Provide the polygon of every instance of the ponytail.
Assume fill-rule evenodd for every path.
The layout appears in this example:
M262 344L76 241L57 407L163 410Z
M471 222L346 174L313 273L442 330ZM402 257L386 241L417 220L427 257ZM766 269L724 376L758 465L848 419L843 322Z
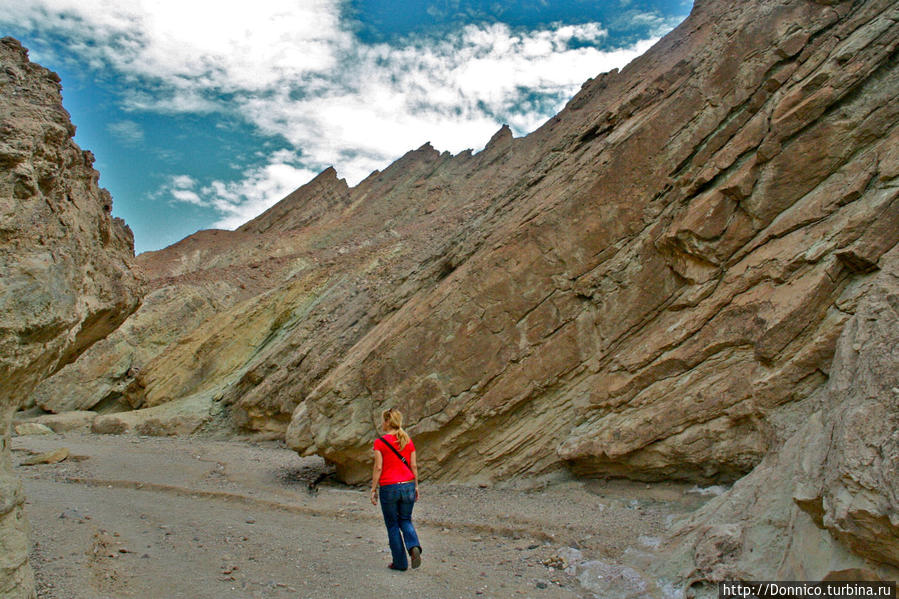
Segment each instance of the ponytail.
M382 420L391 428L397 430L395 435L401 450L410 442L410 437L402 427L403 421L403 417L401 412L393 408L382 411Z
M396 437L399 444L399 447L401 450L409 443L410 439L409 435L408 435L403 428L397 429Z

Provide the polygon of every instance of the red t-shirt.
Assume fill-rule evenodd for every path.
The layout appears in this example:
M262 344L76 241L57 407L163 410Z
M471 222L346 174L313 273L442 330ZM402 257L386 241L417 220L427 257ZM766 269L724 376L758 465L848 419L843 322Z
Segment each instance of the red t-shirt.
M385 446L379 437L374 442L373 449L381 453L383 458L383 466L379 481L379 485L386 485L410 481L415 479L410 467L405 465L390 448ZM401 451L398 442L395 436L391 434L382 436L407 460L411 467L411 456L415 449L414 445L411 439Z

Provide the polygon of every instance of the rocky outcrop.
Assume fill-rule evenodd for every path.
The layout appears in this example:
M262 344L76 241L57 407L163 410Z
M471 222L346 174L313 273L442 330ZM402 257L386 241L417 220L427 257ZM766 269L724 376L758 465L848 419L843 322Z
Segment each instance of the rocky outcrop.
M307 397L295 413L286 440L300 452L325 455L347 481L367 477L370 441L379 409L394 404L409 415L427 477L474 480L549 473L564 467L580 475L651 479L734 480L748 472L812 413L807 399L827 382L835 345L882 256L899 241L899 209L895 160L899 90L897 6L887 1L823 4L805 1L766 0L753 2L698 1L689 19L626 69L590 80L562 113L527 138L515 141L502 159L482 163L467 176L480 182L503 179L502 188L483 188L498 218L478 221L477 232L463 227L451 239L453 271L436 284L424 286L356 343L313 390L301 389L288 379L278 389Z
M207 398L195 396L172 401L154 407L97 416L91 421L90 430L95 433L104 434L115 434L136 433L141 435L162 436L188 435L198 431L215 416L217 406Z
M895 580L899 574L899 445L899 329L899 249L894 249L880 260L882 270L872 282L840 336L828 383L809 400L811 415L779 450L767 456L753 472L736 483L729 492L715 499L685 521L672 534L666 552L673 558L654 565L655 572L675 586L690 588L698 596L717 596L717 581L760 579L795 580Z
M365 478L378 411L388 404L404 409L422 453L422 472L427 477L470 481L572 472L584 476L731 481L747 474L812 415L813 397L827 383L837 340L880 267L880 258L899 241L897 94L897 7L887 0L824 3L805 0L705 1L676 30L627 68L590 79L562 112L528 137L515 140L504 126L481 152L449 156L426 145L350 189L329 170L238 231L205 231L140 260L156 291L126 326L56 378L64 398L39 390L37 402L48 409L151 407L182 398L213 402L241 428L285 438L298 452L323 454L349 482ZM159 320L173 324L157 337L152 328Z
M80 358L41 383L30 400L45 411L57 413L85 409L112 412L156 404L182 396L175 394L161 398L153 396L147 401L140 390L147 384L134 381L152 360L195 331L206 321L238 306L244 306L310 268L304 249L295 247L295 232L346 202L347 183L337 177L334 169L328 169L308 184L301 187L269 211L235 231L210 230L199 232L163 250L143 254L136 259L136 266L147 280L148 291L139 310L112 334L95 344ZM132 384L135 390L126 393ZM237 308L237 315L245 308Z
M61 102L59 78L53 73L28 61L26 51L11 37L0 41L0 224L0 424L0 597L33 597L33 584L28 563L27 523L22 512L22 485L13 474L9 448L10 424L13 412L25 402L39 381L74 361L79 354L117 327L139 304L138 286L129 266L134 252L131 232L121 220L112 218L110 194L97 186L98 173L92 168L93 155L78 148L71 138L75 131Z
M31 418L21 424L17 424L13 427L18 432L19 427L25 424L35 424L44 426L54 433L63 433L71 431L84 432L89 432L94 421L98 415L95 411L80 411L76 410L57 414L46 414Z
M156 406L181 397L204 397L231 411L233 422L253 431L282 438L294 409L303 398L371 327L424 285L434 285L454 268L444 234L485 215L487 199L477 196L482 180L454 187L472 168L488 159L503 161L503 147L513 140L505 127L479 156L440 154L428 145L410 153L383 172L377 172L351 191L331 168L237 231L202 231L162 251L143 254L135 261L151 282L142 306L122 327L44 383L32 395L38 406L51 412L90 408L104 412ZM282 386L287 379L294 385L290 390Z

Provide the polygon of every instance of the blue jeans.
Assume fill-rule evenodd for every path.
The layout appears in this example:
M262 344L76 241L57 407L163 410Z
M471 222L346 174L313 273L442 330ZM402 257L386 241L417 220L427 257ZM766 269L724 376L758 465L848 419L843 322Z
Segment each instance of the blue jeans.
M405 570L409 566L405 550L410 550L414 547L420 547L419 539L411 520L415 499L415 485L414 481L381 486L379 494L381 507L388 534L388 538L395 569Z

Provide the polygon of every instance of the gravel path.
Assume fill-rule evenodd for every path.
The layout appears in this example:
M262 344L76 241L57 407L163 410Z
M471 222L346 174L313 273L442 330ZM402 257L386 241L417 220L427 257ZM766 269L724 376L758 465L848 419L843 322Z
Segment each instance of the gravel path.
M70 434L14 437L12 441L17 464L34 454L68 447L70 457L61 463L18 467L28 498L27 513L33 527L33 560L40 598L78 599L111 598L268 598L385 596L392 598L516 597L557 598L593 597L596 589L584 580L591 559L613 566L636 552L647 555L670 522L698 507L705 499L685 486L575 480L530 490L519 490L423 484L414 517L424 548L422 568L401 573L388 570L389 554L379 508L368 503L366 489L343 486L331 479L321 459L300 457L274 443ZM649 583L646 596L663 596Z

